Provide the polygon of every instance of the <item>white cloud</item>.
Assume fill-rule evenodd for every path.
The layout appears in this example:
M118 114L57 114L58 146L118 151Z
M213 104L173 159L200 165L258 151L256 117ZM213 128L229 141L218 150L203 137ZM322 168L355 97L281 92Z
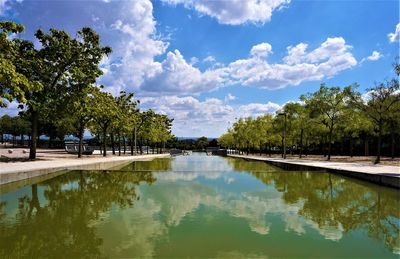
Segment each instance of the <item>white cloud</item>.
M395 31L396 32L390 33L387 35L390 42L393 43L397 41L399 41L400 37L400 24L399 22L396 26Z
M136 90L144 82L146 78L150 77L161 70L161 64L154 61L154 57L164 54L169 44L160 39L156 34L156 22L152 14L153 8L151 1L127 1L122 4L120 18L110 27L118 33L115 34L118 39L116 46L113 47L113 52L104 67L108 67L111 71L99 79L101 83L120 89Z
M118 41L110 58L104 60L101 66L105 75L100 78L99 83L109 86L107 90L113 93L117 93L121 90L125 90L138 92L140 89L143 95L151 96L155 94L180 95L197 94L214 90L227 85L237 84L272 89L281 88L291 85L297 85L305 81L315 81L331 77L343 70L350 68L358 63L350 52L351 48L342 37L329 38L314 50L307 51L308 44L303 43L288 47L288 55L283 59L283 63L268 63L265 58L272 53L272 46L265 41L250 48L250 57L246 59L239 59L227 65L216 63L213 56L206 57L203 61L213 63L210 67L203 71L194 66L198 61L198 57L192 57L188 62L179 50L169 51L164 60L156 61L156 57L166 53L169 43L156 32L156 22L152 14L153 8L152 3L148 0L122 2L122 13L116 21L110 27L117 33ZM176 4L184 2L175 1ZM205 1L206 5L212 3Z
M192 57L190 60L190 65L194 65L194 64L198 63L199 59L195 57Z
M0 0L0 15L3 14L3 13L5 9L5 5L7 0Z
M224 97L225 102L233 101L234 100L238 98L230 93L228 93L228 95Z
M211 63L216 61L215 57L210 55L208 56L202 60L204 61L202 62L210 62Z
M380 59L382 57L383 57L381 53L377 51L373 51L373 53L369 56L366 58L371 61L376 61Z
M282 88L291 85L298 85L303 82L320 80L331 77L342 71L354 66L358 63L350 51L352 47L346 44L345 40L340 36L335 38L329 38L317 48L309 52L306 52L307 44L301 43L294 47L288 47L288 55L283 59L284 63L269 64L266 60L253 56L247 59L242 59L232 62L227 68L226 73L230 75L233 81L240 84L270 89ZM253 46L252 52L256 52ZM268 53L268 47L264 50Z
M250 52L252 56L259 57L267 57L268 55L268 54L272 53L272 46L268 43L260 43L260 44L253 46Z
M155 73L147 78L148 79L141 87L142 90L148 92L152 92L172 94L194 94L202 92L206 92L215 89L224 84L223 76L224 72L222 69L206 70L205 72L201 72L198 68L194 67L190 64L188 64L178 49L173 52L168 52L165 60L160 65L159 70L155 71Z
M383 56L380 52L376 51L373 51L371 55L367 57L362 59L360 63L360 65L366 61L376 61L383 57Z
M227 0L223 1L207 0L202 1L192 0L161 0L164 2L173 5L181 4L188 9L193 9L202 15L207 15L216 19L220 24L239 25L245 23L259 23L263 24L266 22L270 21L273 11L278 10L290 3L290 0Z
M239 108L240 114L241 112L241 117L247 117L252 116L250 117L255 117L266 114L267 113L273 113L281 108L281 106L275 103L269 102L265 104L257 103L252 103L244 105L241 105Z
M4 115L8 115L13 117L18 115L19 111L21 111L21 109L19 109L19 103L15 101L9 102L8 100L4 99L2 100L5 102L6 106L5 108L0 108L0 117Z
M184 136L191 137L204 136L217 137L226 131L226 128L236 119L251 116L253 117L267 113L273 113L282 107L280 105L270 102L265 104L257 103L252 103L235 106L229 105L225 102L216 98L211 98L201 101L191 96L182 97L174 96L163 96L159 97L147 97L141 98L141 109L151 108L157 112L169 115L174 118L173 129L173 133L178 136Z
M293 65L303 62L303 58L306 54L306 52L305 52L309 44L301 43L295 46L291 46L287 47L288 54L284 59L284 61L286 64Z
M7 9L9 9L8 3L9 4L11 2L15 2L20 3L24 1L22 0L0 0L0 15L3 15Z

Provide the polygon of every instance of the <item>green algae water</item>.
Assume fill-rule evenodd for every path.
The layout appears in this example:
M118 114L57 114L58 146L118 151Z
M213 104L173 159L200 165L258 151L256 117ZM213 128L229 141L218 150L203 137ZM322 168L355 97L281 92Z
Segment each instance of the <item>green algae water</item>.
M22 187L18 184L0 187L0 258L139 258L147 257L176 258L187 257L220 258L315 257L353 257L398 258L400 251L400 202L399 191L331 174L319 172L293 172L283 171L261 162L251 162L240 159L227 158L196 154L168 159L158 159L146 162L135 162L126 166L105 171L73 171L44 180L35 179Z

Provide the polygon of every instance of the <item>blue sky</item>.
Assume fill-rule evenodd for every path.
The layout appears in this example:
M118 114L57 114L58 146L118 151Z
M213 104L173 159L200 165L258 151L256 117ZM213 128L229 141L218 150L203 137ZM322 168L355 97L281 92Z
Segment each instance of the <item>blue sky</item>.
M146 0L124 1L110 0L68 1L0 0L0 19L18 22L26 25L26 32L19 37L34 40L34 33L39 27L46 30L52 27L68 31L71 35L84 26L91 26L101 35L103 44L113 47L113 53L101 63L104 74L97 82L107 86L106 90L115 94L122 90L134 92L141 100L141 109L151 108L174 118L173 133L178 136L200 136L219 137L236 118L274 112L287 102L296 101L300 95L316 90L322 82L330 86L345 86L355 82L360 84L359 91L363 92L377 82L394 76L391 65L399 53L399 1L385 1L239 0ZM16 103L11 103L8 108L1 109L0 114L17 114Z

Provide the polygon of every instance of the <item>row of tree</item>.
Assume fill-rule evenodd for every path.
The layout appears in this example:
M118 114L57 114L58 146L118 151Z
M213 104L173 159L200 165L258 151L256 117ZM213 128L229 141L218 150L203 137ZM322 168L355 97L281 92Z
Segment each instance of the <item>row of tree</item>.
M268 114L254 118L250 117L242 118L235 122L231 128L218 139L221 146L237 149L248 153L252 150L267 150L270 154L274 150L278 149L282 151L282 156L286 158L286 145L291 152L296 151L300 157L312 147L322 145L321 150L329 161L331 157L333 145L340 146L341 152L345 142L350 144L350 156L353 156L354 143L364 141L365 155L369 155L369 144L374 138L377 146L375 163L380 163L382 139L390 139L391 155L394 159L396 142L400 134L400 97L399 82L400 66L397 62L394 66L396 74L395 78L378 84L363 95L356 91L359 85L355 84L343 88L337 87L328 87L322 83L318 91L300 96L300 102L294 103L288 103L274 115Z
M102 86L96 85L96 79L104 73L99 66L102 59L111 53L111 48L107 46L101 46L99 35L90 28L84 28L73 38L63 30L52 29L47 33L40 29L34 34L41 47L37 48L33 42L15 37L10 37L11 34L17 34L24 31L24 26L12 22L0 21L0 107L7 107L7 100L20 102L20 108L26 107L19 117L30 123L30 159L35 159L37 142L42 127L47 133L63 137L68 134L76 135L79 139L79 158L82 154L84 133L87 128L102 141L104 151L108 140L114 145L114 142L138 141L140 148L144 142L160 145L171 138L171 119L164 115L154 113L152 110L140 112L137 107L138 102L131 93L121 92L117 97L101 90ZM11 131L0 133L9 133L16 135ZM22 135L27 133L17 132Z

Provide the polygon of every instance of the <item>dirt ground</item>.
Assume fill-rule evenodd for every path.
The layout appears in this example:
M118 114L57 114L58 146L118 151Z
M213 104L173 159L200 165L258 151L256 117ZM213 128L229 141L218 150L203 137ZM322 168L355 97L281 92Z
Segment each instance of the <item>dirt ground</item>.
M0 148L0 162L14 162L29 161L29 148ZM77 158L77 155L73 154L69 154L63 149L37 149L37 160L49 160L66 159ZM83 155L83 157L88 158L97 158L101 156L100 151L95 151L93 155ZM111 155L111 152L108 152L107 156ZM116 153L118 156L118 151ZM128 156L128 151L127 154Z

